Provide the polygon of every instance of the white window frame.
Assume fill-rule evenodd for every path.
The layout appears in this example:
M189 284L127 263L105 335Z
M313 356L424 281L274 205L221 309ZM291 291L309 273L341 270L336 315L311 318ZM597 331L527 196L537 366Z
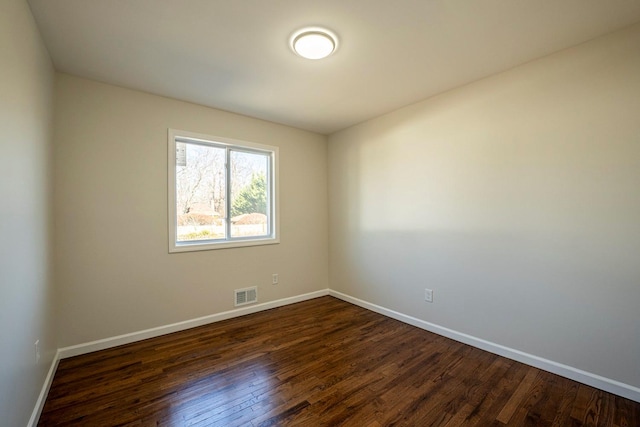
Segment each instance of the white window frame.
M278 170L279 158L278 147L221 137L173 129L168 129L168 219L169 253L173 253L231 248L275 244L279 244L279 223ZM192 141L196 143L218 147L225 147L241 151L256 152L263 154L269 154L270 162L269 166L270 178L268 209L269 213L268 217L270 234L266 236L246 237L231 237L229 231L230 211L231 200L227 198L226 206L227 212L227 237L222 239L180 242L177 239L176 183L176 142L182 140ZM226 186L230 185L227 173Z

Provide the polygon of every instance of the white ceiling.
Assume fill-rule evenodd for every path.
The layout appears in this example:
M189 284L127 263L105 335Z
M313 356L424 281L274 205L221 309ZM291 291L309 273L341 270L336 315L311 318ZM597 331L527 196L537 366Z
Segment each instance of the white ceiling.
M57 70L100 81L192 102L327 134L470 82L640 21L640 0L261 0L28 0ZM288 45L289 36L296 30L307 25L326 26L340 37L340 48L332 57L317 61L306 60L293 54Z

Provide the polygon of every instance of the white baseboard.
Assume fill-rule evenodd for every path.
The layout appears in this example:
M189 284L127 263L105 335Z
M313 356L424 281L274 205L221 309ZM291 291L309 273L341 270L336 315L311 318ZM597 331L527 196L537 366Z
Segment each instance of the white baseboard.
M193 319L140 331L71 346L58 349L60 359L67 358L113 347L188 329L220 321L287 305L323 296L329 295L329 289L322 290L296 296L250 306Z
M46 377L32 414L28 422L27 427L36 427L45 403L50 387L51 387L60 358L60 351L58 350L54 356L50 368Z
M333 290L329 290L329 295L397 320L437 334L516 361L553 373L561 376L640 403L640 388L575 368L488 341L400 313Z

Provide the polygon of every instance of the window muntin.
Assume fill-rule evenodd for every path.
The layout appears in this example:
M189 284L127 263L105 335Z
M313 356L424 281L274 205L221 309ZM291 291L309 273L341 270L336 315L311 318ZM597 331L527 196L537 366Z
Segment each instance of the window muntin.
M197 134L181 131L169 130L169 252L178 252L277 243L276 190L277 171L276 166L278 151L276 147Z

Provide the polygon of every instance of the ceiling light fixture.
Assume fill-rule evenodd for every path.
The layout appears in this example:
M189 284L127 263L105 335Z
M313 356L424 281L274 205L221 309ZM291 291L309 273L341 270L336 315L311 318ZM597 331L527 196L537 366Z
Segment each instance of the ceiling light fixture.
M292 36L290 40L291 47L296 54L307 59L321 59L329 56L336 50L338 45L337 36L332 32L326 29L317 27L308 27L295 32Z

